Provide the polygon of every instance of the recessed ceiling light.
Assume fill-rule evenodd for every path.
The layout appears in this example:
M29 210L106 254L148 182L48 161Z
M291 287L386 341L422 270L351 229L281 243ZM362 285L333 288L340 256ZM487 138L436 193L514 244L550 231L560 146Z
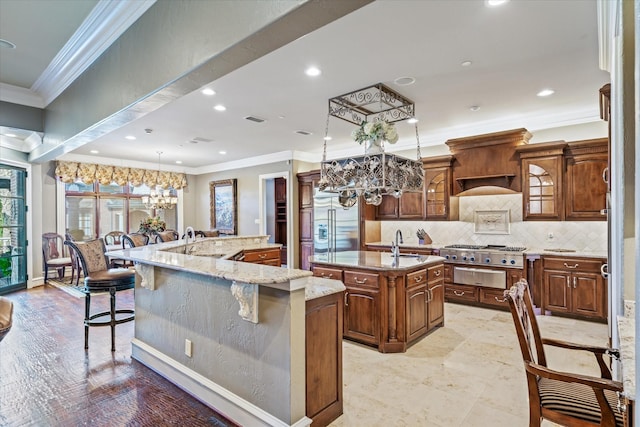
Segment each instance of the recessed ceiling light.
M407 123L412 124L414 124L418 122L418 119L414 117L413 117L409 119L408 118Z
M555 91L552 89L544 89L537 93L538 98L539 97L544 97L552 95Z
M228 153L225 151L219 151L219 154L224 155Z
M469 108L470 111L474 111L474 112L479 110L481 108L479 107L480 106L474 105L470 107Z
M486 0L485 2L486 6L491 7L496 7L504 4L508 2L510 0Z
M330 136L326 136L323 138L325 141L329 141L332 140L332 137Z
M99 154L99 151L97 150L90 150L90 153L93 154Z
M180 160L176 160L175 163L178 164L182 164L182 161Z
M15 138L17 137L17 135L12 133L5 133L7 134L3 134L8 137Z
M400 77L396 79L395 78L394 83L397 85L403 86L408 85L415 83L415 78L411 77Z
M461 63L461 66L466 67L468 67L472 65L472 61L466 60Z
M213 89L207 88L206 88L202 90L202 92L204 95L211 96L215 94L216 93Z
M127 135L126 137L125 135L125 139L130 140L136 140L136 137L131 135Z
M305 74L312 77L318 76L321 74L321 70L313 65L305 70Z
M223 105L219 104L215 106L214 105L214 109L218 111L225 111L226 109L227 108Z
M13 43L9 41L4 39L0 39L0 47L12 49L15 49L16 47L17 46Z
M278 117L279 119L283 119L286 117L283 115L279 115Z

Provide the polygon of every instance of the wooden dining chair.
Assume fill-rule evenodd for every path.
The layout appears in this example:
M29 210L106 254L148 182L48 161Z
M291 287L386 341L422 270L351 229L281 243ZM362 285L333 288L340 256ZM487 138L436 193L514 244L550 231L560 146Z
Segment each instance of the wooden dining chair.
M111 231L105 235L104 240L106 245L121 245L122 243L122 238L125 234L124 232L120 231Z
M68 251L64 245L64 240L62 236L56 233L49 232L42 234L42 244L43 264L45 275L45 282L47 282L49 277L49 269L51 268L56 270L59 279L64 278L66 266L73 268L73 263ZM74 281L72 276L71 283Z
M105 253L106 249L103 239L97 239L85 242L73 242L68 240L64 243L75 251L85 273L83 293L85 294L85 316L84 320L85 336L85 349L88 349L89 327L98 326L111 326L111 351L115 351L115 326L127 322L134 320L134 309L116 309L116 292L128 289L133 289L135 285L135 271L127 268L111 268L107 257ZM110 296L110 310L91 314L90 306L91 300L91 293L108 292Z
M529 394L530 426L540 426L542 418L568 427L604 426L611 427L623 425L623 414L617 406L618 398L617 393L622 392L622 383L612 380L611 374L603 355L617 356L617 350L604 347L586 346L569 342L546 338L542 338L533 309L530 293L526 280L522 279L505 292L513 318L524 362ZM601 377L596 377L553 370L548 367L543 345L548 345L571 350L581 350L593 353L600 369Z
M174 230L166 230L164 231L155 233L155 243L160 243L178 240L179 236L179 234Z
M135 247L144 246L148 244L149 240L149 236L145 234L139 233L129 233L131 234L126 234L122 236L122 241L123 249Z

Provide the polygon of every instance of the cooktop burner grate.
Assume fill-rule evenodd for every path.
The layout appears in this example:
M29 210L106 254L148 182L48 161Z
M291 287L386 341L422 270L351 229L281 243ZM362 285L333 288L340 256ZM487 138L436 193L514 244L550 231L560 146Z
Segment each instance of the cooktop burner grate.
M451 245L445 246L445 248L460 249L482 249L486 247L487 246L479 245L459 244L455 244Z

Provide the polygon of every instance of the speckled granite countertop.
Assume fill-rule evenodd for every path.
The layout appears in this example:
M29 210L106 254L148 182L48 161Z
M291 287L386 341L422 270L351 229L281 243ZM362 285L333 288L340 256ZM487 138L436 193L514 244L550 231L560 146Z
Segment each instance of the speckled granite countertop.
M396 259L389 253L384 252L364 251L346 251L329 254L323 254L310 257L310 263L343 267L359 268L383 271L388 271L392 270L397 271L408 270L423 265L425 266L445 262L443 257L428 255L430 256L405 257L401 256Z
M600 251L586 251L576 250L568 248L547 248L543 249L539 248L530 248L524 251L524 255L533 255L571 257L592 258L602 258L606 259L608 255L606 250Z
M635 372L635 302L626 300L625 303L625 311L624 316L618 316L617 320L620 343L620 348L622 371L623 389L623 393L627 398L635 400L636 391Z

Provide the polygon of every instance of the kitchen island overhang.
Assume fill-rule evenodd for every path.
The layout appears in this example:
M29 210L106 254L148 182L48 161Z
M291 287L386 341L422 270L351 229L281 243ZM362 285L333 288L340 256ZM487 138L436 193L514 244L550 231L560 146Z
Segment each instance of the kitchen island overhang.
M312 422L305 414L305 299L343 291L342 283L334 280L319 281L307 271L244 263L223 259L238 247L221 247L211 238L189 245L176 242L109 252L109 256L134 261L137 271L135 303L136 314L135 337L132 343L132 357L159 373L240 425L306 426ZM231 292L234 286L253 288L247 303L255 313L254 320L241 317L243 292ZM186 255L193 246L204 251L215 247L222 256Z
M347 251L310 256L309 261L315 276L342 280L346 287L344 321L344 337L376 348L381 352L390 353L405 352L407 347L426 335L437 327L444 325L444 258L437 256L415 255L404 255L394 256L387 252L359 251Z

